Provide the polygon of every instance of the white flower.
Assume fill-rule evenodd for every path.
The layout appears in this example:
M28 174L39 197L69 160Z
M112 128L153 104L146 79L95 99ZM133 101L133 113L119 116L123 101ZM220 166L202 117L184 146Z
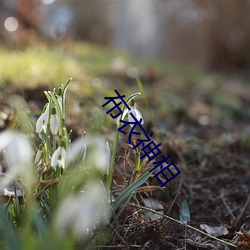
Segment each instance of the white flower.
M128 117L128 121L131 122L135 122L135 118L134 120L133 115L137 120L137 121L141 123L142 124L144 124L144 121L142 115L139 110L135 107L135 103L133 106L130 106L130 111L129 109L125 109L122 116L121 120L123 120L127 115ZM120 116L117 121L117 125L120 120ZM130 124L131 127L134 125ZM142 119L141 122L140 121L140 119Z
M90 154L90 160L92 160L96 168L102 172L107 172L109 167L110 161L110 151L107 145L107 143L103 138L99 137L93 137L92 139L93 149L91 153Z
M45 109L41 115L38 119L36 125L36 132L39 133L43 131L45 134L47 131L47 127L49 116L49 105L48 103Z
M35 158L35 164L39 165L41 162L42 157L43 153L43 147L41 143L37 151Z
M2 152L4 158L8 168L7 172L5 176L6 178L1 181L1 188L5 186L14 179L18 176L22 177L28 187L32 182L32 178L33 180L32 173L32 148L30 142L26 136L20 133L15 132L7 130L0 134L0 152Z
M63 100L62 93L63 95L62 91L62 87L61 87L59 88L58 88L56 96L58 103L60 107L60 111L62 112L62 104Z
M59 116L56 108L54 107L53 106L50 118L50 129L52 134L55 135L58 133L60 124L59 120Z
M67 233L71 233L77 238L83 240L90 237L92 232L96 225L107 220L109 210L107 201L104 200L105 193L100 183L96 182L91 184L83 191L78 195L72 195L67 197L63 202L56 214L55 223L56 228L63 232Z
M40 161L42 157L43 150L38 149L38 150L35 157L35 162L36 164L40 163Z
M63 169L65 168L67 157L67 153L64 147L63 146L59 146L54 152L51 158L51 165L53 168L57 168L55 167L58 166Z
M61 110L62 112L62 97L63 96L59 95L57 96L57 100Z
M97 169L102 172L106 172L108 169L110 162L110 154L111 154L106 142L102 137L85 135L85 136L74 141L71 145L69 149L68 157L68 161L70 164L76 160L79 156L86 157L83 159L82 157L83 162L86 158L89 163L86 165L90 166L94 166ZM85 150L88 149L88 154L82 154L87 151Z

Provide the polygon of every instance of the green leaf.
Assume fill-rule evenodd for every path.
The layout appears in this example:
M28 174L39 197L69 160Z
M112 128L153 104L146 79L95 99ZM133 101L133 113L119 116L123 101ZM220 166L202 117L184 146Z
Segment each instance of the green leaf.
M180 221L183 222L190 222L191 218L189 206L187 200L183 200L181 203L180 214Z
M137 92L132 94L126 99L126 103L128 103L132 100L136 98L136 97L142 93L139 92Z
M144 183L146 182L151 175L153 173L149 172L146 172L145 174L138 179L132 184L122 192L116 200L112 203L112 207L114 211L121 205L123 201L129 197L132 193Z
M45 230L45 223L42 216L38 211L37 209L35 212L34 210L33 219L34 223L36 226L37 232L38 230L38 234L41 238L41 236L44 236Z
M6 249L9 250L21 250L21 248L18 236L16 232L15 233L13 226L12 228L8 220L8 216L7 213L3 212L2 208L0 208L0 228L2 229L6 245Z

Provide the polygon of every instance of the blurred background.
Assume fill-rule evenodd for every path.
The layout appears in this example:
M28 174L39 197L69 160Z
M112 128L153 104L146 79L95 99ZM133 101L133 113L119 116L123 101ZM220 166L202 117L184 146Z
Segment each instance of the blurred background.
M131 52L136 56L146 58L157 58L166 59L174 62L205 67L209 69L228 71L242 70L248 71L250 60L250 29L249 22L250 0L244 0L212 0L208 1L200 0L129 0L125 1L109 0L104 1L100 0L22 0L0 0L0 40L14 47L21 47L33 42L56 42L75 39L116 48Z

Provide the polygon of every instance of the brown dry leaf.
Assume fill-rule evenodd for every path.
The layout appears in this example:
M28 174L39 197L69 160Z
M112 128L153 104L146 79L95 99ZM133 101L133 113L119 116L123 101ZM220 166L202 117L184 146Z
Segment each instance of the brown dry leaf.
M250 232L242 231L244 232L237 232L237 234L243 241L239 243L238 242L238 247L243 248L249 248L250 250Z

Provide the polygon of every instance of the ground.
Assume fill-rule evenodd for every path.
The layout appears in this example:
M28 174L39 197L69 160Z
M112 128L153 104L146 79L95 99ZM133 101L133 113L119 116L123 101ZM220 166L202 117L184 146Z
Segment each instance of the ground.
M115 131L115 123L102 107L104 97L113 95L114 88L122 94L128 95L141 90L142 95L136 99L137 107L144 116L146 130L152 132L154 141L161 144L161 151L166 156L171 155L173 162L180 168L181 174L161 189L155 178L150 178L148 182L138 190L129 202L115 226L115 235L104 249L145 249L234 249L226 244L210 238L192 229L138 206L144 206L181 221L188 221L187 224L225 241L237 245L240 241L236 235L237 231L250 231L250 173L249 169L250 133L250 85L247 78L235 73L228 75L161 62L136 59L129 55L85 44L65 44L60 46L48 48L44 46L28 48L23 51L14 51L1 47L1 54L7 60L1 60L0 75L1 88L0 101L1 110L11 116L11 97L14 93L24 97L28 104L33 117L37 116L46 101L42 91L58 86L73 77L68 93L67 114L67 126L73 130L73 139L85 132L92 132L93 117L97 113L102 119L101 132L112 145ZM128 144L125 136L120 135L120 139L115 174L113 192L115 196L120 194L132 177L135 171L133 161L134 152ZM1 130L8 126L8 119L1 121ZM134 74L139 74L142 84L137 84ZM145 164L142 171L146 171L150 164Z

